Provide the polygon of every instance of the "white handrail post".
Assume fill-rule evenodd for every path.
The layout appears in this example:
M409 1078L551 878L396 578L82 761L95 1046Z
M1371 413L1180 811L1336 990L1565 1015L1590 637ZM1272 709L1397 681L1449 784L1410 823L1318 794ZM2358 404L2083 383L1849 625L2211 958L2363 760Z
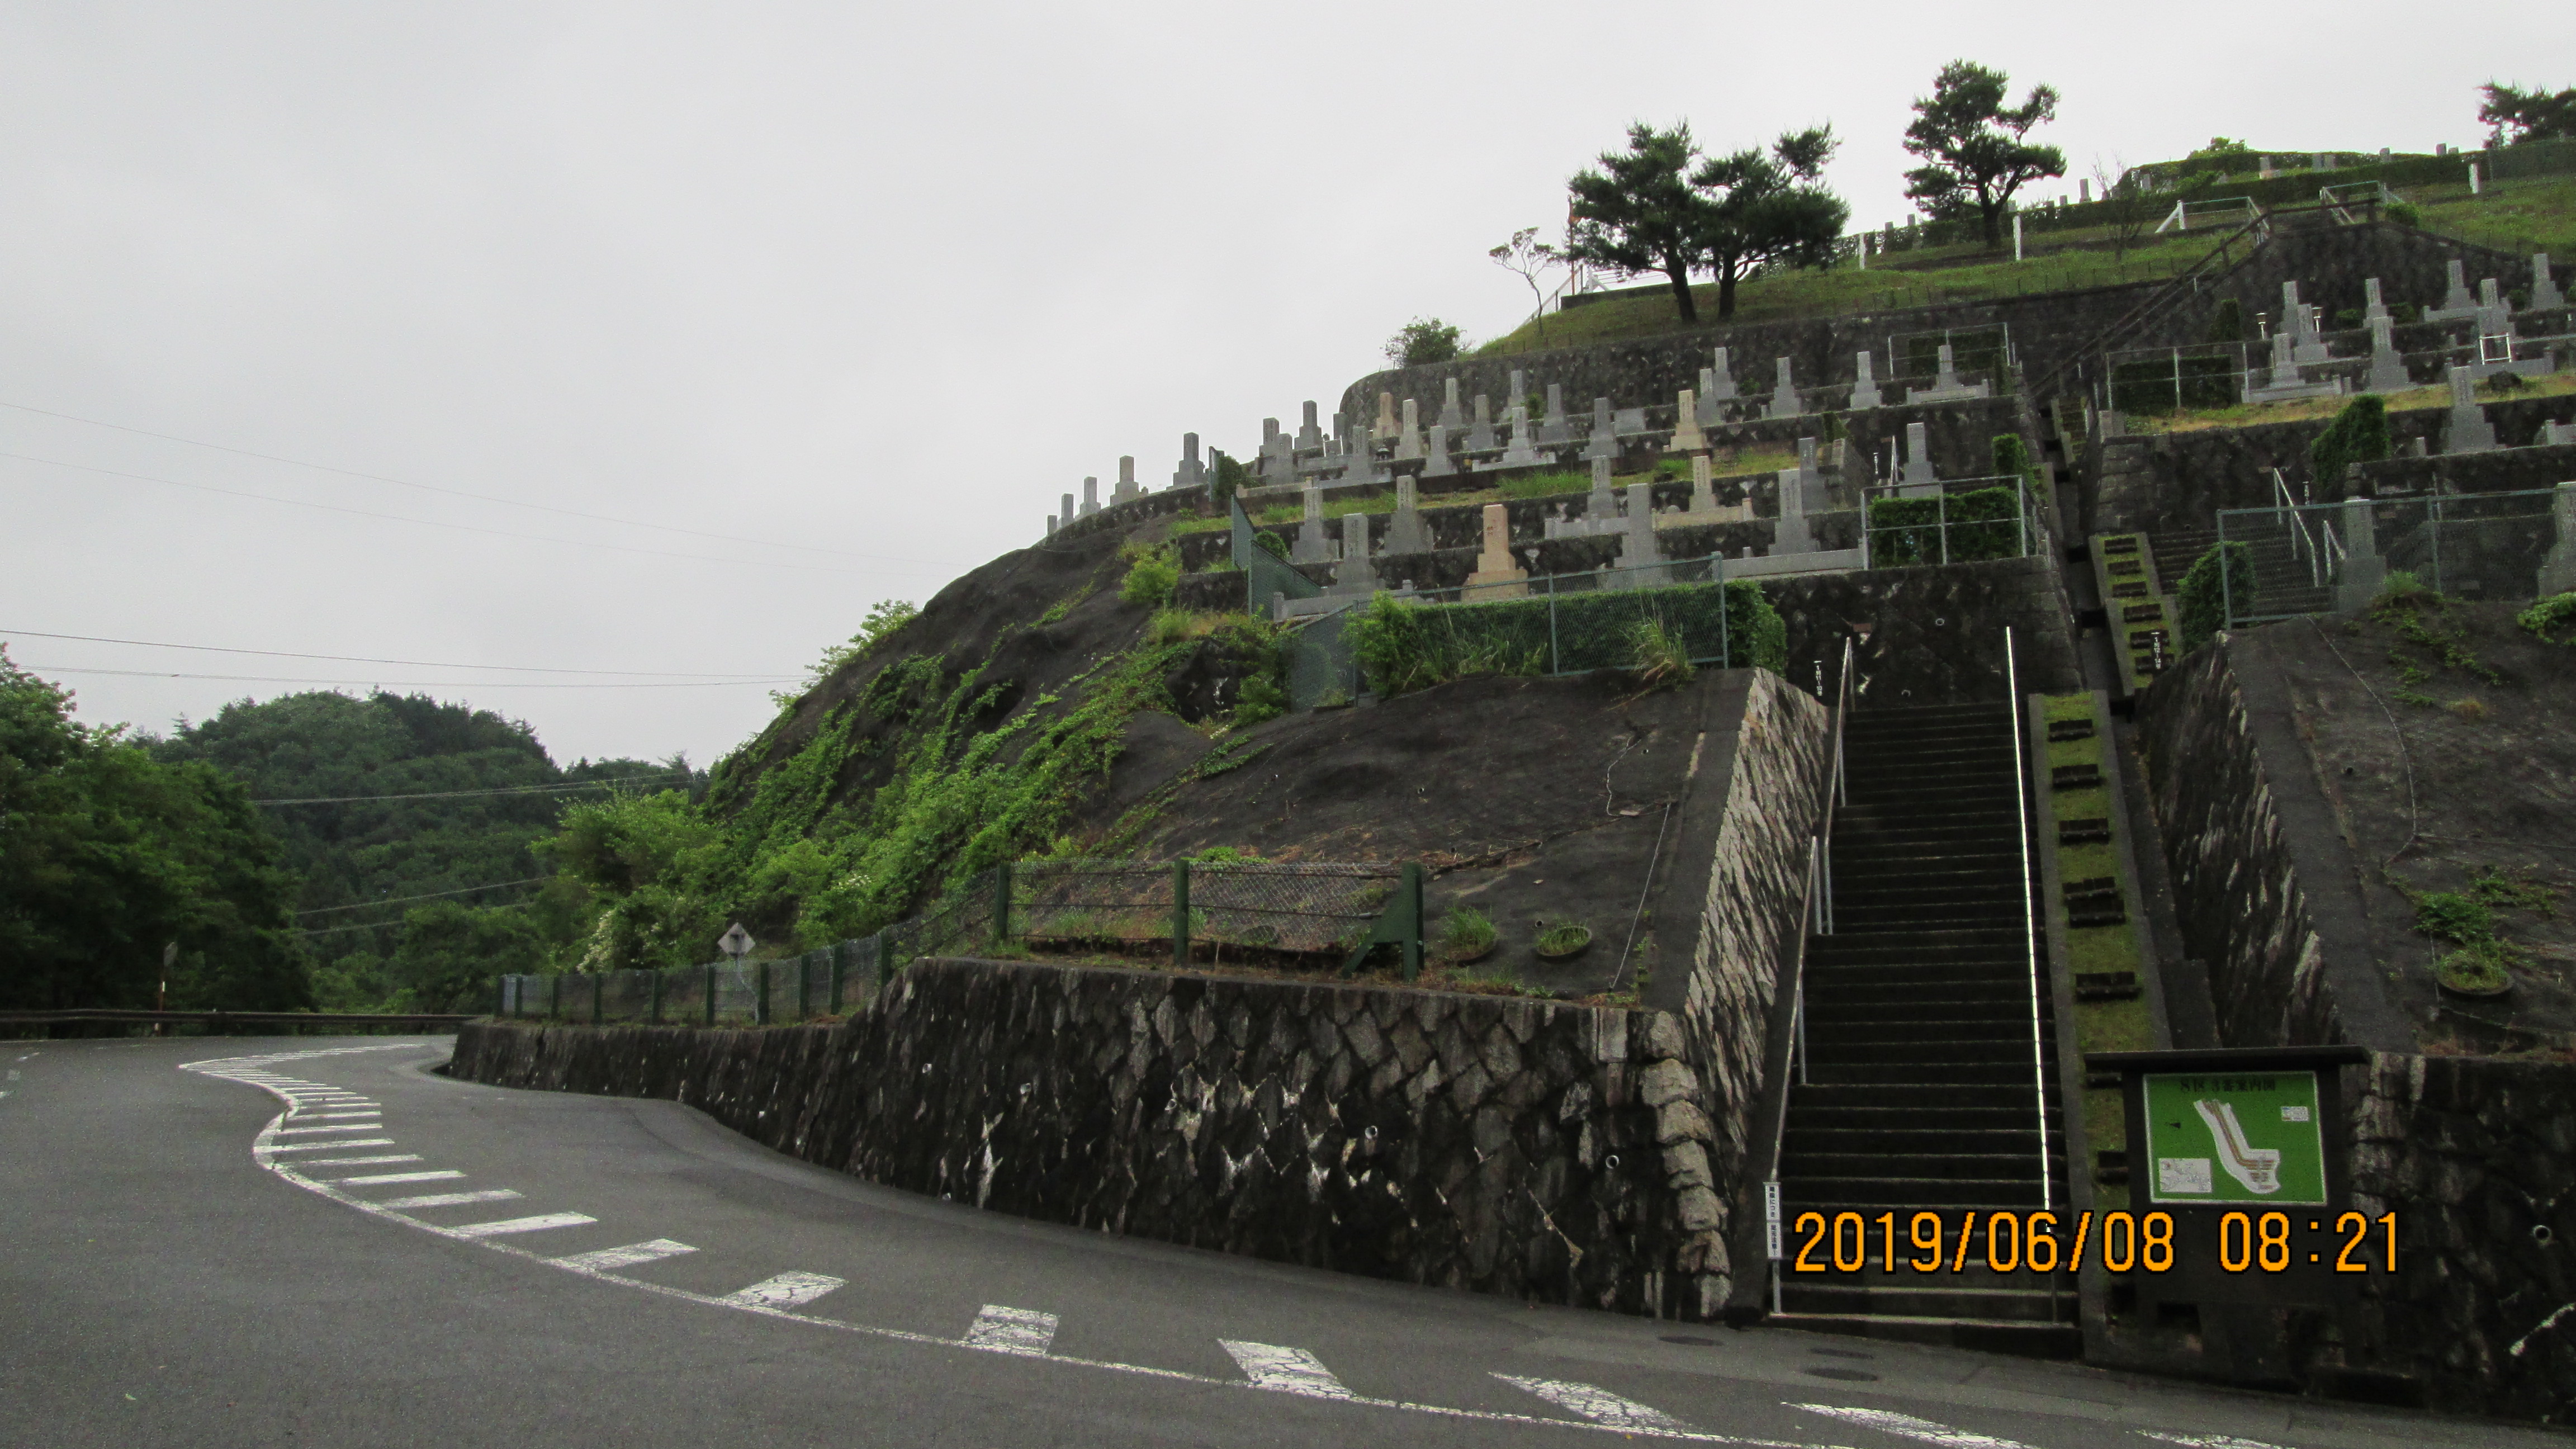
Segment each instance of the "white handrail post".
M2030 993L2036 1115L2039 1129L2039 1161L2043 1211L2053 1208L2051 1183L2045 1064L2041 1035L2040 964L2034 902L2029 820L2028 771L2022 738L2022 715L2025 705L2018 688L2011 627L2004 630L2011 726L2016 769L2017 831L2021 848L2025 926L2031 985Z

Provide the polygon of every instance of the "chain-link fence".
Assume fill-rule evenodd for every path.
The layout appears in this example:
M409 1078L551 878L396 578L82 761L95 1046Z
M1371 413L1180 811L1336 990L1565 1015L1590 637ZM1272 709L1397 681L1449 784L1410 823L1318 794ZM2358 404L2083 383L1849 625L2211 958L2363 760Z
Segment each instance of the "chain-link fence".
M1937 480L1937 491L1921 494L1922 484L1873 484L1864 488L1863 545L1867 568L1882 568L2020 557L2048 550L2048 534L2037 512L2036 498L2027 478L2017 475Z
M2305 344L2278 350L2272 342L2227 342L2120 350L2104 354L2105 400L2114 411L2139 416L2222 410L2250 403L2283 402L2371 393L2389 394L2448 385L2453 368L2466 368L2473 383L2483 387L2500 373L2535 379L2554 371L2575 340L2565 335L2521 337L2515 329L2509 317L2442 346L2411 351L2376 351L2357 311L2339 314ZM2508 445L2532 440L2502 439Z
M2001 323L1973 328L1940 329L1892 334L1887 338L1888 375L1878 381L1903 389L1899 400L1909 399L1914 392L1941 392L1982 387L1992 396L2011 393L2017 369L2009 329Z
M1695 666L1778 668L1779 621L1751 579L1729 579L1729 560L1715 555L1691 560L1595 570L1392 595L1412 607L1383 620L1379 646L1444 677L1460 670L1561 676L1640 665L1638 625L1650 623ZM1411 686L1372 675L1368 682L1382 693ZM1362 649L1362 664L1384 673L1386 659L1371 667Z
M1402 863L1294 863L1216 859L1155 864L1079 860L1024 863L980 873L951 893L934 909L874 934L790 957L655 970L503 976L498 993L498 1016L577 1022L730 1025L782 1023L839 1017L864 1008L905 964L924 956L991 950L1024 950L1047 954L1097 953L1186 963L1251 964L1356 971L1378 946L1389 947L1408 981L1420 970L1423 891L1419 866Z
M1269 616L1274 598L1302 599L1321 595L1322 588L1292 566L1287 559L1260 543L1261 531L1251 522L1238 501L1230 504L1232 561L1246 572L1248 608L1258 616Z
M2229 628L2323 612L2346 612L2366 607L2396 573L2409 574L2422 586L2456 598L2517 601L2576 589L2576 482L2551 489L2228 510L2216 516L2221 542L2246 544L2252 575L2251 597L2229 583L2223 597Z

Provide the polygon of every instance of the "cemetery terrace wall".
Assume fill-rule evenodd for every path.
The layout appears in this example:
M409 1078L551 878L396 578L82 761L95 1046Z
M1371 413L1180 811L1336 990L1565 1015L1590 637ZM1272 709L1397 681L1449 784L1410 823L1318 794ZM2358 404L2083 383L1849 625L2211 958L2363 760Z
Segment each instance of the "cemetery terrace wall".
M2270 640L2256 630L2223 636L2155 679L2139 699L2137 719L2155 825L2160 835L2186 952L2205 963L2221 1041L2230 1047L2356 1042L2382 1051L2412 1048L2415 1034L2390 1003L2370 950L2369 931L2348 848L2300 740Z
M480 1083L680 1100L774 1149L875 1182L1021 1216L1376 1277L1632 1312L1680 1289L1666 1274L1678 1239L1674 1203L1700 1185L1668 1172L1665 1147L1709 1140L1680 1028L1670 1015L1512 998L999 961L923 960L906 969L871 1007L842 1025L733 1031L476 1023L460 1032L452 1073Z
M2001 632L2012 627L2021 691L2061 693L2083 688L2072 632L2072 610L2054 556L2038 553L2030 557L1763 580L1763 588L1787 626L1788 677L1798 686L1832 697L1845 638L1855 640L1856 709L2009 699Z
M2295 421L2113 438L2091 451L2086 463L2097 475L2088 532L2207 530L2219 509L2269 506L2276 502L2269 470L2279 468L2295 494L2304 484L2312 501L2334 501L2355 493L2343 480L2314 479L2308 448L2333 420L2323 417ZM2576 462L2566 448L2505 447L2491 452L2451 455L2439 454L2450 410L2445 406L2388 413L2392 443L2403 453L2420 437L2433 455L2362 465L2368 491L2428 491L2436 479L2454 492L2495 492L2549 487L2576 474ZM2576 421L2576 394L2542 398L2480 399L2500 441L2527 445L2547 422Z

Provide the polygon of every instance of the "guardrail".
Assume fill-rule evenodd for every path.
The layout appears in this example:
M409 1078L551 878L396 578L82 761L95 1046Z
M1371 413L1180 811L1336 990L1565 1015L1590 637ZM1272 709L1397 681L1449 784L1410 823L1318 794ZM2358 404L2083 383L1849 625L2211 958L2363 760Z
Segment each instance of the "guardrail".
M349 1026L370 1025L382 1026L413 1025L454 1027L477 1018L470 1014L416 1013L324 1013L126 1010L78 1008L34 1011L0 1011L0 1025L75 1023Z

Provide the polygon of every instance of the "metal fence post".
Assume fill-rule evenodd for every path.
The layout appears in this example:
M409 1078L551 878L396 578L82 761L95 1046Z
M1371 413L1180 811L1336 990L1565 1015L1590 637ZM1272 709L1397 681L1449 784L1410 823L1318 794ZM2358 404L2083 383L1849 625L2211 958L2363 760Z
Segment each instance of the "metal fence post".
M1405 919L1402 946L1404 979L1409 982L1417 978L1421 969L1425 928L1424 886L1421 865L1408 860L1403 866L1402 886Z
M496 1018L509 1016L511 982L510 977L506 974L496 977L496 1008L494 1014Z
M1185 969L1190 963L1190 911L1189 894L1190 876L1188 859L1173 862L1173 889L1174 901L1172 923L1173 966Z
M1713 566L1713 572L1718 592L1718 616L1720 636L1720 668L1732 668L1729 613L1731 605L1724 568L1725 559L1721 550Z
M604 1021L604 992L607 972L592 973L591 1023L595 1025L600 1024Z
M796 1017L800 1022L811 1016L811 976L812 952L798 957Z
M657 968L651 971L649 993L648 1021L657 1026L661 1023L664 985L664 972Z
M561 983L563 973L557 972L550 979L550 985L548 1015L550 1019L561 1019Z
M704 969L705 975L705 1023L709 1028L715 1025L717 1014L718 966L710 962Z
M993 900L993 923L992 942L997 947L1007 947L1011 936L1011 913L1013 882L1013 867L1008 861L995 866L995 892Z
M754 982L755 988L754 1021L756 1025L769 1025L771 1017L770 1006L771 963L765 960L758 963Z
M1546 574L1550 639L1549 646L1549 673L1554 674L1562 671L1562 661L1558 643L1558 628L1556 596L1554 585L1555 574Z

